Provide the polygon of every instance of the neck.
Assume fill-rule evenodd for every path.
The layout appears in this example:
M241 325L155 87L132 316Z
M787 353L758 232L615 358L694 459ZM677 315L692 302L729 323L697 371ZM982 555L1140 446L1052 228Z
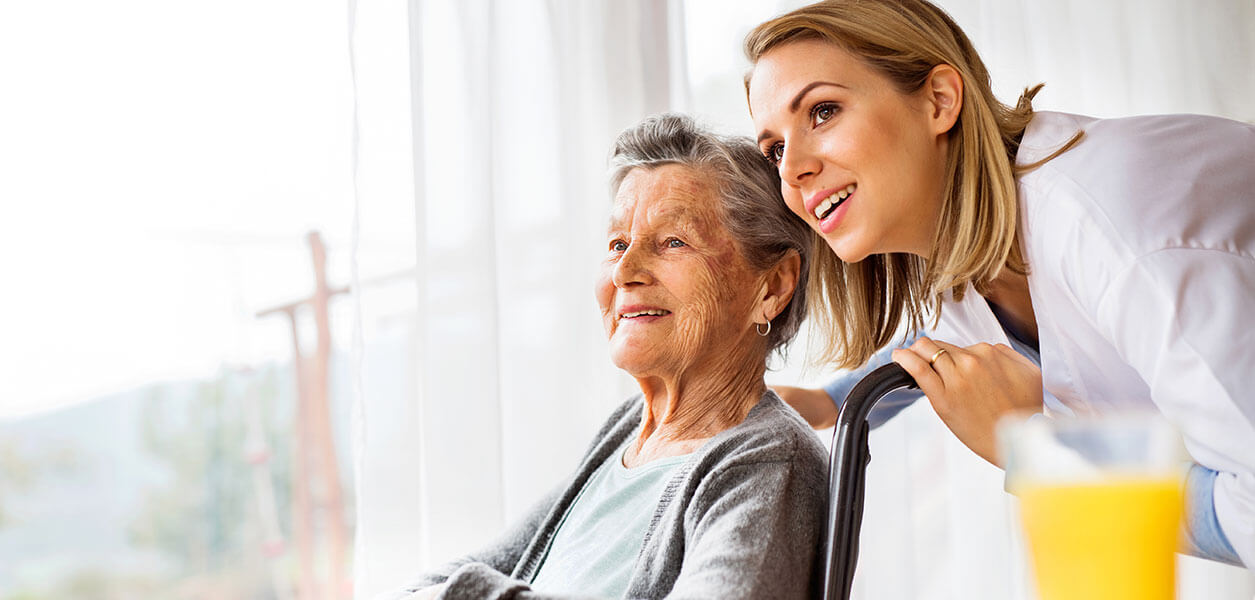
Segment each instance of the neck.
M731 352L686 366L675 373L637 378L644 396L644 412L641 436L637 443L638 450L647 443L651 444L705 439L740 423L765 392L764 376L766 359L761 354L761 344L756 342L737 344Z
M1038 329L1026 275L1013 272L1005 267L999 276L988 283L988 290L983 296L1008 320L1016 332L1029 337L1026 341L1036 344L1038 337Z

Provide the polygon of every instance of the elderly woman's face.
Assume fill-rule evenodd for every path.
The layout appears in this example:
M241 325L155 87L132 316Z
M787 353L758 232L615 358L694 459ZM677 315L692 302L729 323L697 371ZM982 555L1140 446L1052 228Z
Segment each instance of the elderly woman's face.
M639 167L628 174L618 192L607 236L606 255L596 289L614 363L635 376L671 375L704 361L717 360L752 334L754 302L761 286L755 270L748 264L719 218L719 201L709 183L685 166L666 165L650 169Z

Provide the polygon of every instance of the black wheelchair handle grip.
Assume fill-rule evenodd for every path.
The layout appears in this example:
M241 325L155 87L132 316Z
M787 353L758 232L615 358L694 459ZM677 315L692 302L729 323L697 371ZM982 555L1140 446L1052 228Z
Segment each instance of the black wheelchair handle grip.
M867 375L850 391L841 408L837 424L838 432L843 426L854 427L865 422L875 404L882 398L895 390L907 388L918 389L915 380L897 363L892 362L876 369Z
M841 407L835 429L830 459L828 519L825 534L825 555L822 597L826 600L848 600L857 562L859 534L861 526L866 468L869 461L867 417L877 402L892 391L905 388L917 388L916 382L899 364L890 363L876 369L863 378L850 392Z

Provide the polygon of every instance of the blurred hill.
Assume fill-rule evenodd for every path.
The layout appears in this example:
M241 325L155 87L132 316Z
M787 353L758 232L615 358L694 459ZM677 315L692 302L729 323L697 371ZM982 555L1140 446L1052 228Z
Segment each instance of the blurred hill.
M292 569L288 555L267 558L249 453L259 451L258 440L269 448L267 465L283 530L287 529L291 429L295 407L295 387L289 365L273 365L257 370L225 370L212 380L166 382L100 398L53 412L0 424L0 598L7 600L46 598L224 597L275 598L274 580ZM348 435L349 405L343 360L332 360L332 409L345 489L351 489ZM259 431L250 432L245 402L258 403Z

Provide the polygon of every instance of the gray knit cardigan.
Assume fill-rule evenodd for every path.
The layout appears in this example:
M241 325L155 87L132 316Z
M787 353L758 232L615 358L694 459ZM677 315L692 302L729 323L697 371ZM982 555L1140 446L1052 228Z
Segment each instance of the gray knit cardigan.
M675 471L658 504L628 583L627 598L759 599L811 597L818 584L816 574L827 499L827 453L812 430L795 411L769 390L741 423L714 436ZM380 597L399 600L420 589L447 581L449 587L439 598L453 600L516 600L557 598L528 586L542 564L559 525L585 483L604 461L620 459L615 451L641 428L642 398L638 395L617 408L597 435L575 474L540 502L522 519L486 548L424 574L403 589Z

